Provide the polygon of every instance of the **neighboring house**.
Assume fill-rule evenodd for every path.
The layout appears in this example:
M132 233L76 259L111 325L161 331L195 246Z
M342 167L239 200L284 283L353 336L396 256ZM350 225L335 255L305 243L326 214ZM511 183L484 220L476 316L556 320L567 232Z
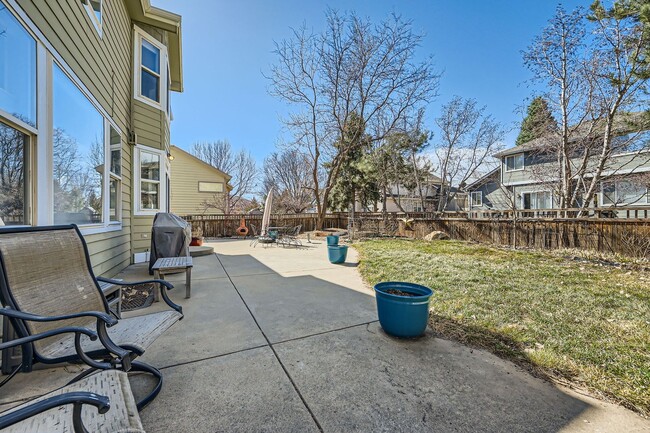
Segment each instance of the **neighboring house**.
M492 209L499 210L516 208L521 209L551 209L559 207L558 198L555 190L558 186L557 171L557 163L552 155L543 150L547 139L536 139L528 143L505 150L495 155L501 162L500 166L467 187L469 198L468 206L470 210L483 209ZM642 206L650 205L650 196L647 191L650 180L650 130L642 133L634 132L636 138L626 149L622 149L612 156L602 175L603 180L592 205L599 206L625 205ZM589 163L593 168L596 160L595 156ZM580 163L577 157L572 163L576 166ZM617 137L620 142L626 136Z
M175 146L171 146L171 202L170 211L178 215L213 214L224 214L228 208L229 193L233 187L227 183L232 178L227 174L189 153Z
M467 199L466 210L470 211L475 210L495 210L512 209L513 203L510 191L501 184L501 165L494 169L466 187L467 195Z
M392 185L377 205L378 212L383 209L383 202L384 200L387 212L406 212L432 212L437 210L438 205L440 198L440 192L443 187L443 180L434 174L430 174L428 178L421 184L422 195L418 189L411 190L401 185ZM452 192L454 195L447 205L445 210L450 211L454 211L462 209L462 203L464 200L464 194L456 188L452 186ZM422 196L424 196L424 206L423 208ZM361 210L359 204L356 210Z
M150 245L151 222L156 212L168 210L170 110L170 91L182 92L181 33L181 16L151 6L150 0L0 0L0 162L0 217L6 225L43 225L77 223L86 238L95 273L111 276L134 261L144 260Z

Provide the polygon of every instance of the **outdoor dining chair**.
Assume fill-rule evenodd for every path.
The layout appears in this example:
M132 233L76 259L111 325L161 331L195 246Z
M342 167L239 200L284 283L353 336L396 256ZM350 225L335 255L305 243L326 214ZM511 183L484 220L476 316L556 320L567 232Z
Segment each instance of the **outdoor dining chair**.
M126 372L111 369L101 371L35 399L22 404L0 413L0 430L4 433L36 433L40 432L55 433L87 433L144 432ZM5 350L55 336L69 334L77 338L84 335L93 340L98 338L97 333L87 328L73 327L61 327L46 332L17 339L4 343L0 343L0 351ZM0 308L0 315L12 314L7 308ZM81 347L77 347L79 357L84 357Z
M22 344L22 362L19 368L28 372L34 363L54 364L64 362L82 361L93 368L81 374L87 374L94 369L115 369L146 372L157 378L157 383L152 392L138 403L139 410L151 401L160 391L162 384L162 375L159 370L147 364L135 360L163 333L183 317L181 308L170 300L165 290L160 291L170 310L121 319L112 316L105 298L97 282L102 281L123 285L157 283L168 290L174 287L166 281L149 280L137 283L98 278L93 273L86 243L78 228L74 225L24 228L5 228L0 230L0 300L3 306L11 308L4 313L9 318L18 337L23 338L67 326L95 329L98 337L96 341L81 335L64 334Z

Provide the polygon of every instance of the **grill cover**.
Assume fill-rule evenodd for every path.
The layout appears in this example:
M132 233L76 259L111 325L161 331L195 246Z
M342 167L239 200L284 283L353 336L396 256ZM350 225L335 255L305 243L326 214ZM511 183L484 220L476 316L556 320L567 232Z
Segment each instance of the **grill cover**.
M189 246L191 239L191 224L174 214L170 213L157 213L153 221L151 241L151 248L149 266L149 275L153 274L152 268L158 258L188 256L189 254Z

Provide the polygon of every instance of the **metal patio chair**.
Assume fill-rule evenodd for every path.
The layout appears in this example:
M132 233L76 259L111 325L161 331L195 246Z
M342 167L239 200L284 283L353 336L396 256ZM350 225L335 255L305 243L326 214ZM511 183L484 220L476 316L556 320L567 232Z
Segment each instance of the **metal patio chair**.
M252 234L253 232L253 237L249 245L250 246L256 247L258 243L264 244L265 246L269 244L273 243L276 241L274 239L267 235L262 235L257 231L257 227L253 224L249 224L251 228Z
M37 432L60 433L86 433L90 431L99 433L120 432L144 432L126 372L116 370L103 370L97 373L8 410L0 414L0 430L4 433L32 433ZM66 334L74 334L74 338L80 338L82 334L92 339L99 338L95 332L85 328L73 327L63 327L0 344L0 351L27 344L50 337ZM1 308L0 315L12 314L9 309ZM81 359L84 355L78 345L78 354Z
M282 233L277 243L281 245L294 246L297 248L302 246L302 242L299 238L300 230L301 232L302 225L298 225L289 229L284 233Z
M95 329L98 339L94 340L80 335L63 334L22 344L22 363L18 368L28 372L34 363L54 364L81 360L92 367L81 375L97 370L116 368L125 371L139 371L151 374L158 379L153 391L137 404L140 410L160 392L163 376L157 368L135 360L152 343L170 327L183 317L181 308L169 299L166 290L162 290L162 298L172 309L119 320L111 315L107 302L99 286L98 281L121 285L129 285L155 282L168 289L174 288L169 282L149 280L137 283L96 278L93 273L85 240L75 225L45 227L0 229L0 300L4 306L11 308L3 313L9 318L18 337L24 338L66 326Z

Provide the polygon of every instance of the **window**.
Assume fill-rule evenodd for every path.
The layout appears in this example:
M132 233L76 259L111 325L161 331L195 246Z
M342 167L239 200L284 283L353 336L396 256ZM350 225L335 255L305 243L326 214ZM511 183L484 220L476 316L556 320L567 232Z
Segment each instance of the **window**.
M524 169L524 153L514 155L506 157L506 171L515 171Z
M111 126L109 126L109 148L110 154L109 165L109 222L119 222L121 219L121 137L117 131Z
M103 223L105 142L104 131L104 118L56 63L53 68L53 160L54 220L55 224L75 223L80 225Z
M615 194L616 190L615 183L613 182L602 183L602 201L601 199L603 205L610 205L615 204L616 200Z
M474 191L476 192L471 192L471 196L470 198L471 202L471 206L476 206L478 207L483 205L483 200L482 202L483 196L482 191Z
M143 215L154 214L157 212L166 210L167 196L167 159L164 152L155 149L142 146L136 147L136 158L135 162L137 167L135 183L136 187L136 212Z
M81 0L89 16L91 21L96 29L101 36L102 28L102 0Z
M537 192L522 193L522 205L523 209L552 209L552 197L550 191L539 191Z
M30 217L28 205L28 185L26 173L28 172L28 136L22 132L10 126L0 122L0 226L11 225L30 225Z
M649 199L647 195L647 187L640 183L628 180L623 180L619 181L605 182L601 185L602 205L633 205L642 201L644 194L646 197L646 203L648 203Z
M0 110L13 117L24 124L34 127L36 126L36 42L13 16L8 9L0 4Z
M169 113L169 76L167 56L167 51L165 46L143 31L136 27L135 46L134 50L136 59L135 60L135 98L139 100Z
M207 182L199 181L198 184L198 192L216 193L224 192L223 183L217 182Z

